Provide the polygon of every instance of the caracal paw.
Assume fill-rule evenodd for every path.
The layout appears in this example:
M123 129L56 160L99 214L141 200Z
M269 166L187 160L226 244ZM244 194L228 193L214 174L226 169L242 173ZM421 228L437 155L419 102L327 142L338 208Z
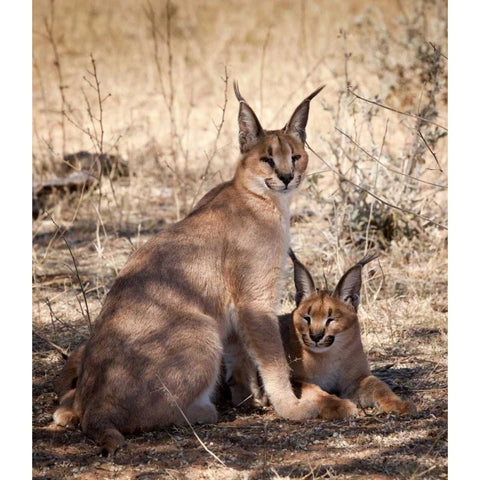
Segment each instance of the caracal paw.
M354 417L358 415L358 410L355 404L349 400L345 399L341 399L337 397L333 396L329 396L323 398L320 403L319 408L319 413L320 417L326 420L341 420Z
M412 401L405 401L397 399L387 402L382 406L382 410L388 413L395 413L400 416L413 415L417 414L417 409L415 405Z

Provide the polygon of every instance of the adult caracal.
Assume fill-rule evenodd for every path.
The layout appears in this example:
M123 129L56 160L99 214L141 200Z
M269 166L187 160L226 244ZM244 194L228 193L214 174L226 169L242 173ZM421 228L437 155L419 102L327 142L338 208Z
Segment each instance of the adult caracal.
M298 399L292 389L275 310L281 273L289 246L289 201L305 176L308 160L304 147L310 102L323 87L316 90L299 105L283 129L269 131L263 129L254 112L241 95L235 83L235 91L239 104L239 129L240 157L234 178L212 189L185 219L164 229L134 253L113 284L97 320L91 337L73 355L60 377L56 390L63 395L53 420L60 425L79 422L84 433L98 443L105 455L112 453L124 442L123 434L149 430L167 425L199 422L212 423L217 421L217 411L210 398L216 384L221 362L223 345L233 330L238 333L258 368L267 394L275 410L281 417L300 420L319 416L315 403L307 399Z
M401 414L410 414L416 411L414 404L409 401L403 401L383 382L371 374L366 355L363 349L357 312L360 302L361 278L362 267L378 256L372 255L364 258L346 272L339 281L333 292L321 291L317 289L309 272L290 249L289 253L294 265L294 274L297 307L292 313L278 317L285 351L291 370L291 379L301 397L312 394L311 383L318 386L325 392L318 402L320 416L328 419L343 418L357 414L354 402L364 407L375 406L386 412L395 412ZM257 404L264 404L265 400L261 394L261 388L255 384L256 374L253 363L238 357L225 363L233 364L227 382L231 387L233 403L241 403L241 399L251 394ZM235 362L243 367L235 368Z

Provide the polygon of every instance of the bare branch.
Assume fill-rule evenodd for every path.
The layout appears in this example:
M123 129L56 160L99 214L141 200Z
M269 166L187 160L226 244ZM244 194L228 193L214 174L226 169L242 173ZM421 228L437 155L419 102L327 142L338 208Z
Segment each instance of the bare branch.
M392 172L409 178L415 181L423 183L439 188L443 189L447 189L447 186L430 182L421 179L404 173L389 166L380 161L380 160L368 152L362 147L349 135L337 127L335 128L338 132L343 135L366 155L373 160L388 170Z
M448 227L433 220L423 215L407 209L400 207L389 202L383 199L377 195L373 193L364 187L357 184L352 181L336 170L325 160L315 151L312 149L308 143L305 144L311 152L318 158L334 173L342 180L363 191L371 196L383 204L389 207L402 212L409 214L427 221L432 224L438 227L443 229L448 230Z
M83 297L85 305L86 312L86 316L88 321L90 333L92 332L92 326L91 319L89 311L88 303L84 287L80 277L75 257L74 256L69 244L65 237L65 231L62 231L59 225L56 223L51 214L48 213L48 215L53 224L56 226L60 236L63 240L69 252L73 262L76 277L80 287Z
M227 467L223 461L214 453L209 449L196 432L194 428L186 415L178 403L175 397L157 374L157 377L166 393L168 394L188 425L192 431L195 437L205 451L224 467Z
M55 8L55 4L54 0L50 0L50 16L47 20L45 16L44 21L45 32L47 32L46 36L51 46L54 58L54 64L56 72L61 103L60 110L62 113L61 119L62 141L62 157L65 153L66 143L65 120L63 114L66 108L67 102L64 91L66 87L64 81L62 66L57 44L57 39L54 32Z
M310 77L325 59L322 56L313 66L307 73L303 78L297 87L295 87L287 97L285 101L276 112L273 117L272 121L275 121L280 113L288 104L293 97L298 91L298 90L302 88Z
M432 42L430 41L426 42L431 46L438 55L442 57L448 61L448 57L442 53L441 53L440 49Z
M36 336L41 340L46 343L54 349L61 354L64 359L67 359L69 356L68 352L64 349L45 337L40 334L32 328L32 333Z
M53 310L51 303L48 297L45 298L45 303L46 303L49 309L51 315L55 320L56 321L60 323L64 326L68 328L77 334L80 334L79 330L73 326L63 320L57 316ZM59 231L57 230L56 234Z
M443 173L443 170L440 165L436 154L432 149L422 134L420 129L419 127L416 131L424 143L427 148L430 152L434 158L437 164L439 170Z
M265 57L268 44L270 36L271 28L271 23L268 27L267 33L262 48L262 52L260 70L260 115L263 116L263 85L264 69Z
M227 66L225 64L224 66L225 77L222 79L224 82L224 102L221 108L222 112L221 120L219 124L216 128L217 131L212 150L210 154L207 158L207 162L203 173L201 176L201 181L190 205L191 210L195 204L202 187L206 180L210 169L211 163L218 151L218 142L222 128L223 128L225 118L225 114L228 100L228 79L229 79Z
M363 97L354 92L353 90L349 89L348 92L357 98L361 100L366 102L402 115L417 119L422 121L436 126L448 132L447 128L435 122L411 113L401 111L380 103Z

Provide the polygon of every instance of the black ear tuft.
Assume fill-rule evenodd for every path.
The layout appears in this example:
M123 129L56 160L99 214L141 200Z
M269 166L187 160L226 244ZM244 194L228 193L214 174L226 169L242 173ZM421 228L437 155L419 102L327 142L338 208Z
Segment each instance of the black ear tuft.
M352 305L356 312L360 304L360 298L362 279L362 267L380 256L376 253L369 254L371 255L366 256L344 273L334 290L332 296L340 300L345 303Z
M284 132L289 135L294 137L303 143L305 143L306 139L306 126L308 119L310 102L326 85L320 87L313 92L306 98L302 102L295 110L293 114L288 122L284 128Z
M237 80L234 80L233 84L234 90L234 92L238 101L241 102L245 102L245 100L241 94L239 88Z
M241 153L245 153L249 150L262 139L264 135L264 131L254 111L247 103L239 91L238 82L234 80L234 90L236 97L240 104L239 107L238 121L239 125L239 141Z
M296 290L295 300L297 306L304 300L314 294L317 290L314 283L313 279L309 272L306 268L297 258L294 253L291 247L288 251L289 256L292 260L294 267L294 279Z

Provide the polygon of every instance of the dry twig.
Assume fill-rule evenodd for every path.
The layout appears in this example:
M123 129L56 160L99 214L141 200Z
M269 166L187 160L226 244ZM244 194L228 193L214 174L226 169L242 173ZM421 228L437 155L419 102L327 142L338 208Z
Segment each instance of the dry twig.
M348 92L358 99L385 109L389 110L398 114L410 117L436 126L448 132L448 129L442 125L439 124L433 121L417 115L395 109L394 108L366 98L361 96L356 93L351 89L349 89Z
M163 389L167 392L184 419L192 431L195 437L198 441L204 450L223 466L226 467L226 464L214 453L208 448L196 432L194 428L182 409L178 403L175 397L168 388L163 382L157 375L158 379L162 385Z
M334 129L344 136L353 144L358 148L366 155L373 160L388 170L392 172L406 177L418 182L423 183L439 188L443 189L447 189L448 187L444 185L434 183L418 178L408 174L404 173L389 166L380 161L381 155L377 158L373 155L367 151L361 146L349 135L337 127Z
M190 206L190 210L192 209L196 202L200 192L207 178L210 169L211 163L216 155L218 151L218 141L224 124L226 107L228 102L228 70L226 64L224 67L225 76L222 80L224 81L224 102L222 108L221 106L222 113L220 122L216 128L217 133L216 134L212 150L210 154L207 158L207 162L203 173L200 178L200 182L197 189Z
M91 319L89 311L88 302L86 297L86 293L78 271L77 263L69 244L65 237L65 232L61 230L60 226L56 223L50 213L48 215L53 224L55 225L60 236L64 242L69 252L73 262L76 277L80 287L84 301L86 312L86 317L88 321L89 328L90 334L92 331L92 326Z
M383 199L377 195L370 191L364 187L357 184L346 177L341 173L335 169L314 150L310 146L307 142L306 144L308 149L328 167L334 173L342 180L363 191L379 201L383 204L389 207L402 212L409 214L427 221L432 224L443 229L448 230L448 227L433 220L423 215L405 208L400 207L389 202Z
M32 333L36 336L41 340L46 343L61 354L64 359L67 359L69 355L67 351L50 340L40 334L32 328Z

